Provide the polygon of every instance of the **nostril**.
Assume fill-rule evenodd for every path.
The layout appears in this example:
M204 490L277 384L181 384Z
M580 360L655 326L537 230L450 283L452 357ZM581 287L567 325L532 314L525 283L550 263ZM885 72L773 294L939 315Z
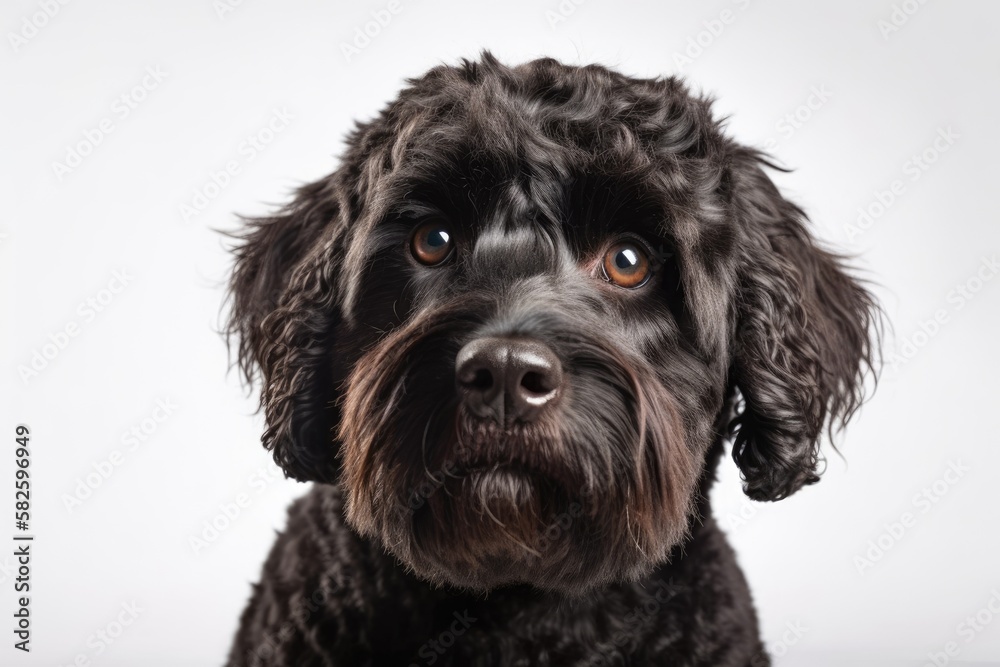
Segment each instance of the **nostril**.
M458 367L457 378L457 382L460 387L466 391L481 392L486 392L493 388L496 382L496 374L488 364L474 363L467 363Z
M468 388L479 390L488 390L493 386L494 382L493 375L489 369L483 368L476 370L468 382L465 383Z
M552 389L549 385L550 384L544 375L538 372L528 371L522 378L520 383L522 388L531 394L540 395L549 393Z

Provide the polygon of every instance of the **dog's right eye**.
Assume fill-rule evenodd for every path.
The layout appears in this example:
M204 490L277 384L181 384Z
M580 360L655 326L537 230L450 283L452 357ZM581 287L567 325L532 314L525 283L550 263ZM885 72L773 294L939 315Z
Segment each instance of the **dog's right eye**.
M613 246L606 252L601 268L604 279L620 287L631 289L644 286L652 274L651 263L647 253L636 243L626 240Z
M417 227L411 238L410 246L411 252L415 259L422 264L429 266L439 265L449 259L452 253L454 244L450 231L441 221L435 220L424 223Z

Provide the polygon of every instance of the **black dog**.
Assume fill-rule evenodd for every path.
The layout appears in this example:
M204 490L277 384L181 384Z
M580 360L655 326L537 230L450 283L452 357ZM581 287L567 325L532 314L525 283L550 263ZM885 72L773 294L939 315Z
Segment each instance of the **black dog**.
M677 79L642 80L597 67L569 67L547 58L511 68L485 53L479 61L435 68L409 85L376 119L354 130L340 169L301 190L293 203L274 217L252 221L236 254L231 332L239 336L239 361L248 378L260 377L267 428L262 441L289 477L318 482L294 507L244 614L229 665L768 665L747 586L706 500L717 462L728 440L751 499L776 501L817 480L818 442L824 429L845 422L860 404L864 376L871 367L878 311L872 299L807 232L802 211L782 198L764 172L765 158L725 137L706 100L691 95Z

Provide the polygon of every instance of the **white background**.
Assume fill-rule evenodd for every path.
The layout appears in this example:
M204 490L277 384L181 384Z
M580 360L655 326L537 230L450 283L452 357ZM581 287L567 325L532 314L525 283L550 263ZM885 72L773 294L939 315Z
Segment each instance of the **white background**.
M75 0L46 19L38 0L6 2L2 14L2 183L6 213L0 217L3 379L0 513L5 544L13 532L14 426L31 425L33 489L32 654L12 650L12 548L0 547L0 664L65 666L81 655L96 665L217 665L223 661L241 609L289 502L306 489L281 479L258 443L262 420L228 364L219 326L229 256L218 230L236 228L235 213L260 214L286 200L292 187L331 172L353 119L372 117L408 77L487 48L511 64L545 54L575 63L599 62L642 77L681 73L698 89L713 93L734 137L770 150L795 173L774 176L786 194L807 208L822 239L858 257L856 264L874 283L895 330L886 339L887 364L878 392L841 439L821 483L773 506L743 501L735 467L725 459L714 497L717 516L729 530L759 607L764 637L783 665L930 664L928 656L953 641L960 653L948 663L1000 664L1000 618L970 633L959 626L1000 596L997 401L1000 280L984 261L1000 253L996 177L1000 4L909 0L893 26L890 0L812 3L772 0L692 2L563 2L493 1L398 0L399 12L350 60L341 51L386 3L248 0L222 16L211 0L146 3ZM241 493L251 501L230 526L196 554L189 541ZM117 449L124 460L71 512L64 500ZM94 637L132 601L142 609L134 623L98 655ZM267 126L276 108L294 117L252 160L240 146ZM67 174L54 168L106 118L114 128ZM148 67L167 74L124 118L116 99L141 85ZM877 208L898 179L895 198L864 230L857 226L859 208ZM234 159L241 170L226 187L213 191L211 175ZM200 214L185 220L180 207L207 189L213 196ZM19 369L45 350L53 357L26 380ZM143 424L151 433L132 451L122 435ZM177 405L152 431L158 399ZM130 278L118 294L106 291L117 270ZM937 482L938 495L930 506L914 497ZM927 170L913 172L912 157L929 149ZM44 346L76 324L63 349ZM889 530L907 511L915 518L902 532ZM969 470L942 482L953 462ZM950 128L958 136L948 143L934 139ZM104 298L100 313L79 304Z

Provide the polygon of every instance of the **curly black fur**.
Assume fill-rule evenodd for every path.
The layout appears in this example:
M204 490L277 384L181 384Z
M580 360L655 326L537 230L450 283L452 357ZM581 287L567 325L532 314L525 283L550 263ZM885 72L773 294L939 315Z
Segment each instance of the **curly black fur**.
M355 129L339 170L299 191L293 203L273 217L249 221L233 275L230 333L239 338L239 363L249 382L259 378L267 426L262 441L290 478L319 482L293 509L242 620L229 665L602 665L606 664L765 665L749 591L708 507L707 493L727 438L751 498L775 501L818 479L819 439L857 410L875 349L878 310L870 295L807 232L803 211L783 199L765 173L766 158L728 139L705 99L692 95L678 79L641 80L597 66L569 67L548 58L509 68L485 52L479 61L435 68L410 84L376 119ZM551 349L567 372L560 401L535 420L502 426L469 414L455 388L455 358L463 345L482 336L526 337ZM653 277L638 289L623 289L602 280L598 266L603 249L625 233L650 249ZM407 252L411 232L428 219L446 223L456 248L453 259L440 267L421 266Z

